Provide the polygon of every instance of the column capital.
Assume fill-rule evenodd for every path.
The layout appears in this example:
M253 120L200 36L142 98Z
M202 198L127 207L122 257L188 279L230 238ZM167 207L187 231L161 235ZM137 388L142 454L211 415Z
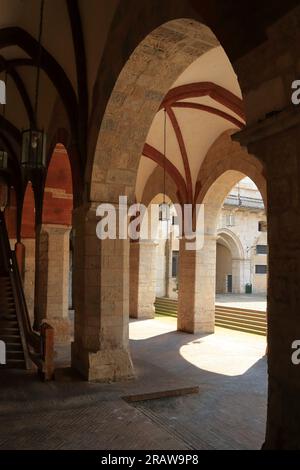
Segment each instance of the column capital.
M241 145L246 147L257 143L277 134L295 127L300 127L300 116L299 111L296 106L290 104L290 106L279 112L268 117L263 120L245 127L244 129L232 135L232 140L239 142Z
M47 223L43 223L36 228L44 232L49 232L64 233L70 231L72 227L70 225L52 224Z

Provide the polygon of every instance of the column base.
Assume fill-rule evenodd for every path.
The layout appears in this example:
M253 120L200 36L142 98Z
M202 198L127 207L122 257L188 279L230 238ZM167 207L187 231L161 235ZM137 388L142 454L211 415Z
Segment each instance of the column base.
M177 330L183 332L191 334L213 334L215 331L215 326L214 322L209 321L209 322L194 323L186 322L178 317L177 324Z
M155 317L155 309L153 305L152 308L141 309L139 312L135 312L130 314L130 318L139 319L154 319Z
M86 380L97 382L115 382L119 380L126 380L134 377L134 371L129 352L123 349L100 350L95 352L80 348L79 351L77 345L74 341L71 346L72 348L72 367L78 371Z

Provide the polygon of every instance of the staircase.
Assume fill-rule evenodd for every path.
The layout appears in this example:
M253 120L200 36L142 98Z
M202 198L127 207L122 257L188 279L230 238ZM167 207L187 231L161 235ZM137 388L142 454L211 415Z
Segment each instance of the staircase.
M20 299L23 294L22 284L18 284L19 274L16 261L15 254L10 247L5 221L4 215L1 211L0 216L0 340L5 343L6 355L6 364L0 364L0 368L7 368L22 369L29 368L31 363L29 357L29 353L26 341L24 322L22 315Z
M25 369L26 367L24 352L19 324L18 321L12 286L10 276L2 271L0 278L0 340L4 341L6 348L6 365L0 365L1 368L12 368Z
M266 313L261 311L238 308L219 306L221 305L216 305L215 312L215 325L221 327L265 336L267 331L267 326Z
M172 317L177 318L177 304L178 304L177 300L170 299L165 297L156 298L154 305L155 307L155 312L156 316L168 316Z
M215 325L221 327L254 334L262 335L266 336L267 328L266 313L261 311L229 307L225 307L220 305L216 305L215 310ZM156 298L154 306L155 306L155 311L157 316L167 316L177 318L177 300L161 297L163 298Z
M0 364L0 368L16 369L31 369L35 366L40 377L44 380L51 380L54 375L54 331L52 327L45 322L40 327L40 333L33 331L28 312L23 287L22 281L19 270L15 251L11 250L5 220L4 213L0 210L0 340L5 343L6 355L5 353L6 364ZM1 342L1 352L3 350Z

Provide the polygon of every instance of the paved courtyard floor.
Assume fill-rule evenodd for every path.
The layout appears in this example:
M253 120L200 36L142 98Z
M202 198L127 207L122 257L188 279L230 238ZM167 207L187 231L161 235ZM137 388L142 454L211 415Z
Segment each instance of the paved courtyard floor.
M130 347L136 375L136 379L114 384L92 384L84 382L67 368L69 357L69 348L59 348L57 360L60 368L57 373L57 380L50 383L41 383L31 372L1 371L0 406L0 449L202 449L260 449L264 439L266 412L266 380L265 338L259 336L217 328L214 335L192 335L176 332L176 320L167 317L154 320L132 321L130 325ZM124 396L175 389L189 386L199 386L199 393L173 398L162 398L130 404L123 400Z
M251 294L216 294L216 305L223 305L223 306L239 308L250 309L262 311L266 311L267 304L267 300L265 295Z

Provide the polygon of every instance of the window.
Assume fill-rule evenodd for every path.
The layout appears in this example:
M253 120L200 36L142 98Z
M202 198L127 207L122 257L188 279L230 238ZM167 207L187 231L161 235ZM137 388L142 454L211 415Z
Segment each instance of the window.
M267 272L267 265L255 265L255 273L258 274L266 274Z
M258 231L261 232L267 232L267 222L265 221L259 221L258 224Z
M267 255L268 251L268 246L266 245L257 245L256 248L256 254L260 254Z
M179 221L177 216L172 216L172 224L173 226L178 225L179 225Z
M177 277L178 271L179 252L180 251L173 251L172 254L172 277Z
M235 224L235 218L234 214L228 214L227 216L226 214L225 222L226 226L234 226Z

